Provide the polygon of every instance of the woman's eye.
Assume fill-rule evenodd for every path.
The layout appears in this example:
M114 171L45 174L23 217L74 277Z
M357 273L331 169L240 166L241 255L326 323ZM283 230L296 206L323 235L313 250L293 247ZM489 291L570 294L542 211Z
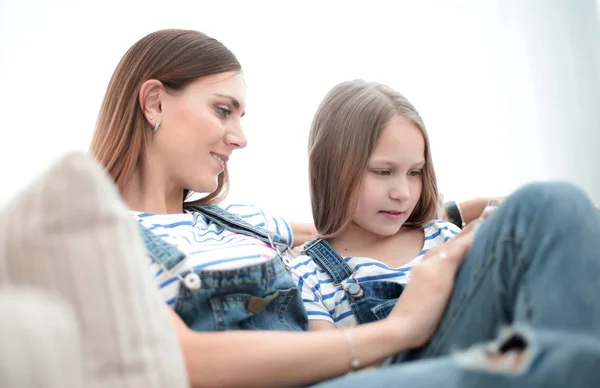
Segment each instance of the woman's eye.
M232 111L229 109L224 107L218 106L215 108L217 112L221 117L225 118L232 114Z
M409 174L411 176L420 176L422 175L422 171L420 170L413 170L415 171L410 171Z

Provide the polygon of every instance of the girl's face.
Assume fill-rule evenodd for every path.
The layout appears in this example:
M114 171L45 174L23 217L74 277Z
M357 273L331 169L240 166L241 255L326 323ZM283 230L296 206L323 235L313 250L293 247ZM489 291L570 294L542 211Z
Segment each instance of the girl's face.
M367 166L360 191L359 202L351 222L370 233L382 236L391 236L398 232L414 210L421 196L423 183L422 172L425 162L425 140L420 130L414 123L396 114L382 132Z
M160 128L155 132L151 152L148 156L156 174L160 174L167 185L175 190L189 189L201 193L209 193L216 190L218 183L218 176L222 173L233 150L245 147L247 142L241 127L240 120L244 114L246 88L241 74L237 72L229 72L203 77L192 82L181 91L171 93L167 92L162 94L160 104L161 112L160 116L161 122Z

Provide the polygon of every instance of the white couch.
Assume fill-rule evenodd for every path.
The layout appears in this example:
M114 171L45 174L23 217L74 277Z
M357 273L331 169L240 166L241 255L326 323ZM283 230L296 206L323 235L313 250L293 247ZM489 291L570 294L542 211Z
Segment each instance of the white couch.
M147 257L134 221L128 214L111 180L91 158L83 154L69 154L57 162L0 211L0 362L0 387L12 388L59 387L188 387L188 382L182 354L165 305L156 289L148 270Z

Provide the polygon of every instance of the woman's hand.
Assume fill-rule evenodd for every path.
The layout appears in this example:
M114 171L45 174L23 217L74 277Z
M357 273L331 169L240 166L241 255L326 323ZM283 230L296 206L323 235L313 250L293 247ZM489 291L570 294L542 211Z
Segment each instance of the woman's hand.
M463 259L470 248L473 240L473 228L482 220L476 220L463 229L461 233L451 240L439 246L428 251L421 262L412 267L410 281L404 290L388 319L402 321L402 330L408 330L412 348L424 345L434 333L444 312L453 289L456 273Z

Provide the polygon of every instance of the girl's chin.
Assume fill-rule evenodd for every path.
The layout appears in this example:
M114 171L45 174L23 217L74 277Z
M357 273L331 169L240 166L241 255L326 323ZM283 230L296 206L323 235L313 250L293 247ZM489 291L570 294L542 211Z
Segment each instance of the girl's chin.
M373 228L368 231L372 233L383 237L387 237L392 236L398 233L399 229L400 228Z

